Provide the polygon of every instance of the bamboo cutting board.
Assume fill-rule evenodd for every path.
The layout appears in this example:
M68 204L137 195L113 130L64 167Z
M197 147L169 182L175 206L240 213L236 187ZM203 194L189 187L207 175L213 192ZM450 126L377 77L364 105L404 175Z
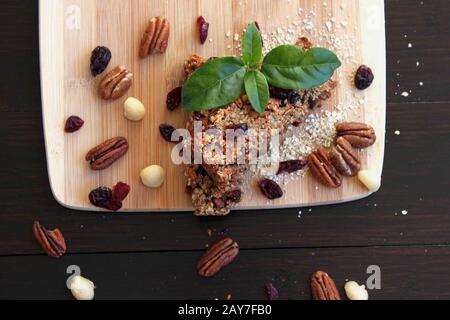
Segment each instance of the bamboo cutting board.
M184 127L186 118L182 111L169 113L164 106L167 92L181 83L184 60L194 53L207 57L239 54L238 42L234 42L234 34L240 34L248 23L257 20L265 33L275 36L285 30L292 35L292 43L299 36L306 36L315 44L326 46L337 52L343 64L336 76L340 84L334 97L322 107L331 111L338 105L353 105L354 110L346 119L367 122L375 128L378 138L377 144L362 153L364 168L371 168L381 173L384 154L385 114L385 51L384 6L383 0L150 0L40 0L40 43L42 103L49 176L52 190L57 201L67 207L84 210L97 210L88 203L87 194L97 186L111 186L120 181L130 183L132 191L124 204L124 211L160 211L191 210L190 197L185 194L185 181L182 167L173 165L170 157L172 145L161 139L158 129L160 123L169 123L177 127ZM355 179L346 179L342 187L336 190L321 187L308 176L283 187L286 196L270 204L253 185L248 186L240 209L251 209L308 206L337 203L363 198L370 193ZM119 64L125 66L135 74L134 83L127 95L137 97L146 105L147 113L144 121L137 123L127 121L123 116L123 102L126 97L114 102L105 102L99 99L97 93L98 80L90 76L89 61L91 52L97 45L104 45L112 49L113 57L108 70ZM110 168L101 172L92 172L83 158L87 151L101 142L115 136L126 136L130 143L129 153ZM166 55L154 55L142 61L138 57L139 41L150 18L158 15L167 17L171 24L171 35ZM159 164L166 168L167 178L163 186L156 190L145 188L140 182L139 171L150 164ZM351 83L352 74L361 63L371 65L377 78L370 89L363 92L356 92ZM209 39L204 46L199 45L195 19L202 14L211 23ZM78 115L86 121L85 126L76 134L65 134L63 129L66 118L71 115Z

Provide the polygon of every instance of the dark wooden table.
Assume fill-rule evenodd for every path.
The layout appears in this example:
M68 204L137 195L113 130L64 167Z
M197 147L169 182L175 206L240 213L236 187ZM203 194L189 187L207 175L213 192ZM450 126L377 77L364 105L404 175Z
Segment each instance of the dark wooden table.
M298 209L232 213L228 218L200 219L188 214L95 214L70 211L58 205L51 195L47 174L41 114L38 41L38 1L2 0L0 6L0 298L20 299L31 298L60 299L71 298L65 286L68 265L79 265L84 276L96 281L98 299L224 299L230 293L233 299L265 299L263 284L273 281L283 299L310 299L308 279L311 273L319 269L328 271L341 289L347 278L365 283L367 266L374 265L381 267L381 290L370 290L371 299L450 299L450 205L449 194L450 168L450 13L447 0L386 0L388 71L387 146L382 190L374 196L356 203L302 210L302 216L298 219ZM195 264L206 245L221 237L222 229L238 241L242 249L237 261L213 279L205 280L196 275ZM49 227L60 227L68 241L68 254L61 260L50 259L42 254L31 233L31 224L36 218ZM400 94L405 91L410 92L407 98ZM210 238L207 232L208 228L214 231Z

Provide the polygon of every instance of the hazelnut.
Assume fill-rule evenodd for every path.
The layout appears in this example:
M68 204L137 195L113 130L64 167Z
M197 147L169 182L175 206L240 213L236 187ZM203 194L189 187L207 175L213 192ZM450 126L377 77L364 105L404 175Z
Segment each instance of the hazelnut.
M157 165L152 165L142 170L140 174L141 179L144 185L150 188L159 188L163 183L165 179L166 172L165 171L161 166Z
M70 284L70 289L72 294L76 300L88 301L94 299L94 294L95 286L93 282L87 279L80 276L75 276L71 279Z
M365 287L364 285L360 285L354 281L351 281L347 282L344 289L349 300L367 300L369 299L368 292Z
M124 117L131 121L139 121L143 119L145 115L146 112L145 107L143 103L137 99L132 97L129 97L124 103Z
M381 178L375 171L371 170L363 170L359 171L358 176L359 180L372 192L376 192L380 189L381 185Z

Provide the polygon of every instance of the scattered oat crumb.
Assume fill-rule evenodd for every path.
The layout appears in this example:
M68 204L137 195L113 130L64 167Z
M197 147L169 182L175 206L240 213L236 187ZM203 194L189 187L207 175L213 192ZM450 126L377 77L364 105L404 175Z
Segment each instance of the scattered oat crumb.
M413 47L412 43L409 43L408 46L408 48L412 48Z
M404 93L403 91L401 95L404 97L408 97L409 95L409 93L405 91Z
M212 231L213 230L209 229L207 231L208 236L211 237L212 235Z
M393 133L395 133L395 135L399 136L401 133L399 130L397 130Z
M227 299L228 301L232 299L232 294L228 294L227 297Z
M408 211L407 210L403 210L402 213L402 215L407 215L408 213Z
M425 84L423 82L419 82L419 85L422 86Z

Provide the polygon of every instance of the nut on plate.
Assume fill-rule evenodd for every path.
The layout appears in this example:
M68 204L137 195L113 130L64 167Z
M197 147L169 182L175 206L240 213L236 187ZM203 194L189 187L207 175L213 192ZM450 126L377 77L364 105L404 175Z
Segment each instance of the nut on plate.
M231 263L237 256L239 252L239 246L235 241L230 238L225 238L215 244L202 256L197 265L197 270L200 276L208 278L213 276L218 273L221 269Z
M310 170L313 176L320 182L324 185L333 188L337 188L341 186L342 182L340 175L330 161L328 152L325 148L321 147L315 152L310 155L308 159Z
M143 184L148 187L151 188L159 188L163 183L165 179L166 174L165 169L158 165L152 165L142 170L140 174L141 179Z
M141 40L139 54L140 58L144 58L154 53L164 53L167 49L170 33L170 26L169 22L166 18L162 17L153 17L150 21Z
M360 285L356 282L354 281L350 281L345 284L345 291L348 298L348 299L353 300L369 300L369 296L367 291L364 285Z
M99 85L99 94L102 99L109 100L115 100L123 96L131 87L133 78L133 74L124 67L118 66L105 75Z
M381 185L381 176L376 173L375 171L371 170L362 170L358 173L358 177L361 182L367 187L370 192L376 192L380 189Z
M337 140L336 145L330 150L329 155L330 160L332 164L336 169L339 173L345 176L356 176L361 168L361 164L359 156L356 150L352 146L345 138L339 137Z
M140 121L144 118L146 111L145 107L143 103L137 99L133 97L129 97L124 103L124 114L125 118L131 121Z
M375 143L376 139L376 135L374 129L370 126L366 124L354 122L347 122L345 123L341 123L336 126L337 135L346 139L354 148L363 149L371 146Z
M341 300L339 292L332 278L325 272L321 271L316 271L311 277L311 288L312 296L313 300Z
M96 171L105 169L111 166L115 162L127 153L129 146L127 139L123 137L116 137L106 141L94 148L90 150L87 154L85 158L90 164L91 169Z
M94 299L95 293L95 288L96 288L93 282L85 278L78 275L71 277L69 284L69 289L70 289L73 296L76 300L85 301L90 301Z
M65 240L60 230L56 229L51 231L46 229L39 221L35 221L32 228L35 237L37 241L41 246L47 255L51 257L58 258L62 257L66 251L66 245Z

